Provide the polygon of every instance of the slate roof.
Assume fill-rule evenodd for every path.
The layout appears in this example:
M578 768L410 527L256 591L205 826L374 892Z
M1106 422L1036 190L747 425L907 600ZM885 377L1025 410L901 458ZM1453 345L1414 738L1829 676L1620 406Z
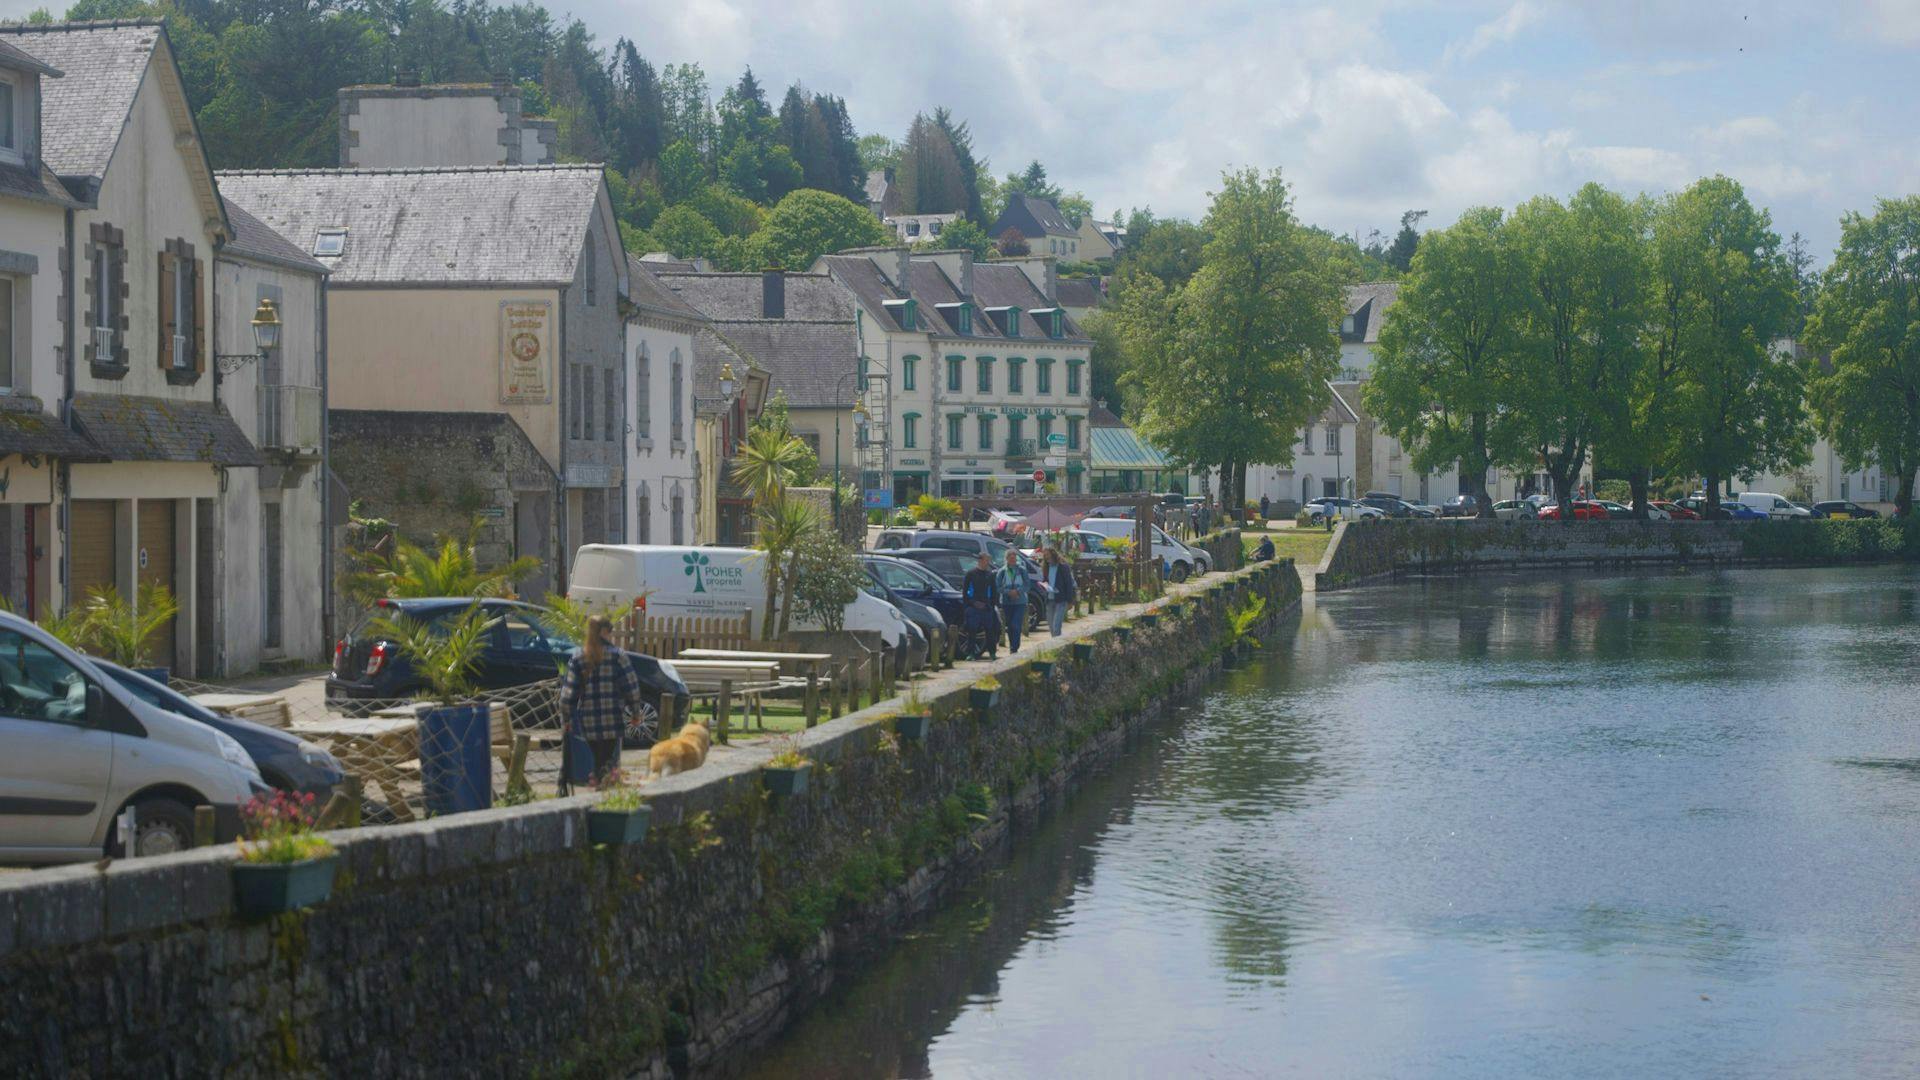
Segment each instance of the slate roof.
M36 72L44 76L59 77L64 73L43 62L29 53L0 37L0 66L4 66Z
M0 195L45 202L70 207L79 207L85 204L75 199L51 168L43 162L34 170L0 162Z
M761 273L660 273L659 280L705 316L715 320L758 319L762 317L763 282ZM789 320L828 320L851 321L854 317L852 298L826 274L789 272L784 275L785 318Z
M792 408L851 407L854 379L843 377L857 369L859 348L853 322L780 320L716 321L715 328L738 353L752 359L754 366L769 372L772 391L784 391Z
M75 395L70 408L81 432L113 460L202 462L225 466L260 466L264 460L222 405L209 402L167 400L133 395L84 393Z
M744 378L753 365L751 361L711 327L706 327L695 333L693 343L694 364L693 368L696 411L711 415L720 411L724 401L720 394L718 383L722 366L732 364L737 381Z
M938 263L923 259L913 259L909 266L908 277L911 291L918 304L920 316L928 330L959 337L959 328L952 320L957 318L957 312L951 318L936 305L957 303L973 299L961 295L956 285ZM970 338L988 340L1005 340L986 313L983 306L976 303Z
M603 182L600 165L545 165L385 169L256 171L218 173L220 190L231 200L303 250L311 252L320 228L345 227L348 231L343 255L321 259L332 268L332 285L515 284L557 285L572 282Z
M1346 300L1347 315L1365 316L1364 324L1356 317L1355 340L1368 344L1377 343L1384 320L1385 311L1397 300L1399 286L1398 282L1376 282L1348 286Z
M1102 303L1104 298L1096 282L1092 279L1078 278L1063 278L1058 282L1056 290L1059 305L1068 308L1096 308Z
M1054 307L1055 303L1050 301L1017 266L989 263L975 263L973 277L974 298L981 308L1012 306L1021 308L1023 312ZM1087 340L1069 315L1063 319L1063 331L1061 340L1083 342ZM1022 337L1044 337L1029 316L1022 321Z
M35 454L75 461L105 462L108 455L43 410L38 398L22 395L0 397L0 457L18 454Z
M141 82L163 30L159 21L92 22L81 22L40 26L21 24L0 26L0 42L11 44L64 73L61 78L42 81L42 156L55 173L64 178L102 178L127 122Z
M257 260L304 272L324 275L330 272L328 267L266 225L243 208L223 197L226 212L234 231L233 236L222 249L223 253Z
M704 321L705 317L656 276L661 272L660 264L647 262L628 254L629 282L629 299L634 303L666 315Z
M1004 223L1018 226L1023 221L1020 211L1046 234L1063 237L1074 237L1078 234L1068 223L1055 204L1047 200L1024 194L1011 197L994 229L994 236L1004 231Z
M821 261L842 286L853 293L873 317L886 320L892 329L901 329L890 317L885 301L906 298L886 278L870 257L856 254L826 255Z

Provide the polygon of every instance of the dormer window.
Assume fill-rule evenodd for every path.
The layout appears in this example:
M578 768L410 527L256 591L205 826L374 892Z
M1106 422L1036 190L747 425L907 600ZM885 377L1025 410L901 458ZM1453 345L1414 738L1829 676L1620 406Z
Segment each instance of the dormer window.
M1349 315L1342 320L1341 327L1341 335L1350 336L1354 333L1355 327L1355 320L1353 316Z
M973 333L971 318L971 304L966 302L936 304L937 309L957 334L970 337Z
M917 329L916 302L910 298L883 301L883 306L899 327L909 331Z
M316 257L337 257L343 254L348 231L345 227L329 227L318 230L314 244L313 253Z
M1031 313L1048 337L1057 339L1063 336L1063 309L1055 307L1051 308L1032 309Z
M0 72L0 149L18 154L21 150L20 129L22 125L18 121L18 100L21 96L10 73Z

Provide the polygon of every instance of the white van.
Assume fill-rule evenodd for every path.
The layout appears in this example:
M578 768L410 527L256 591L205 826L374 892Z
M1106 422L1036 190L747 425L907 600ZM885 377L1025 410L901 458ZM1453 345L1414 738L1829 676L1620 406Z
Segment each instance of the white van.
M1198 549L1191 548L1168 535L1158 525L1151 526L1153 533L1153 553L1162 559L1168 579L1176 582L1183 581L1193 573L1207 573L1212 569L1210 556ZM1086 518L1077 525L1079 529L1110 538L1133 540L1136 535L1137 523L1131 519L1115 518Z
M240 806L268 789L251 757L234 738L207 725L148 704L40 628L13 615L0 613L0 758L0 863L49 863L83 861L121 852L117 818L132 807L135 823L131 855L155 855L192 846L195 806L214 807L217 840L233 840L240 831Z
M765 552L748 548L594 544L581 546L575 554L568 592L569 598L596 608L644 607L649 614L660 616L736 616L748 612L756 634L763 618L766 601ZM906 621L896 606L859 591L843 613L844 630L877 632L896 649L906 647L911 635ZM821 629L798 617L791 622L795 629Z
M1811 518L1811 512L1794 504L1777 494L1761 492L1743 492L1737 496L1737 501L1750 509L1766 514L1772 519Z

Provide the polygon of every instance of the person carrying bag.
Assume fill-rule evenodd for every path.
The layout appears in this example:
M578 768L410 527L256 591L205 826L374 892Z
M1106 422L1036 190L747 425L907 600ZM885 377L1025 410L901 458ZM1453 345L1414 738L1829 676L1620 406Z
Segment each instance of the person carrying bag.
M559 694L563 714L567 717L566 781L597 786L619 769L622 737L627 717L642 707L642 682L628 655L611 646L611 622L598 614L588 619L585 644L569 657Z

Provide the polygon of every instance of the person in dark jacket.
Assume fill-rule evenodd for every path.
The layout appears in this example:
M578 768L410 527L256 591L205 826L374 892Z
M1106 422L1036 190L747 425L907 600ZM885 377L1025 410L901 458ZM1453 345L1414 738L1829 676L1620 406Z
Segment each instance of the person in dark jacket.
M1043 550L1042 580L1051 588L1051 599L1048 606L1048 617L1051 636L1058 637L1062 632L1066 616L1077 598L1077 585L1071 567L1055 548L1049 547Z
M1270 561L1275 557L1276 549L1270 536L1263 536L1261 541L1256 550L1254 556L1255 561Z
M965 624L968 634L976 643L974 649L976 655L984 651L988 659L996 659L999 630L997 612L1000 597L996 575L990 556L984 551L979 554L974 568L968 571L963 580L962 590L963 602L966 606Z
M1010 652L1017 653L1019 649L1020 635L1026 624L1026 610L1031 581L1016 551L1010 547L1005 554L1005 564L996 571L996 585L999 595Z

